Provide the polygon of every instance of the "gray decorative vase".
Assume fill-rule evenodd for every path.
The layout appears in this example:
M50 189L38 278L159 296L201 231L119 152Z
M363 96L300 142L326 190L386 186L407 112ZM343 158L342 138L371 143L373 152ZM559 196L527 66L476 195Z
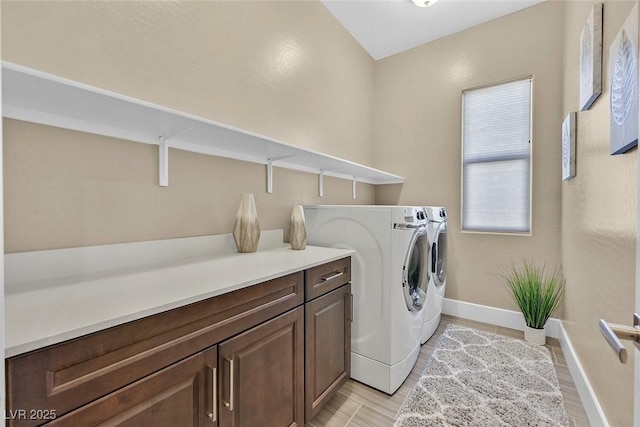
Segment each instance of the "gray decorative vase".
M295 250L302 250L306 248L306 233L304 212L302 206L298 205L293 208L291 216L291 221L289 237L291 248Z
M258 246L260 235L260 229L258 221L253 193L243 193L241 199L234 225L233 232L234 240L239 253L247 253L256 252Z

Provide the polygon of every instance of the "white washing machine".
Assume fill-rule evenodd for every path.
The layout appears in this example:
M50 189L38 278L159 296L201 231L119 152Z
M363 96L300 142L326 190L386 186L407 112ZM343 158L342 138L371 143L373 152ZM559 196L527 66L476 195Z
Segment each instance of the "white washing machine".
M430 278L425 305L425 321L422 333L421 343L423 344L432 336L439 326L444 300L446 282L447 262L447 215L445 207L425 207L428 221L427 227L429 240L431 246L430 250L431 262Z
M352 327L351 377L359 381L392 395L408 376L418 358L424 320L424 305L429 279L430 263L426 213L423 207L395 206L304 206L308 244L353 249L358 252L352 257L352 293L354 297L354 313Z

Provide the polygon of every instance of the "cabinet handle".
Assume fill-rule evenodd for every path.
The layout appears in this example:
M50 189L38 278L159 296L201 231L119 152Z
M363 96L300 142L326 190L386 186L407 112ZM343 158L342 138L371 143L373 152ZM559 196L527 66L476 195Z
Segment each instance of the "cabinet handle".
M344 271L342 271L331 275L330 276L321 278L321 281L324 282L332 280L341 276L344 274Z
M209 366L210 375L211 383L211 410L208 414L209 419L214 423L217 421L217 368Z
M352 322L353 320L353 295L350 293L345 293L344 295L345 301L346 321L348 322Z
M230 411L233 411L233 407L234 385L234 363L233 358L231 359L225 358L226 362L230 363L229 364L229 397L228 401L224 403L225 407Z

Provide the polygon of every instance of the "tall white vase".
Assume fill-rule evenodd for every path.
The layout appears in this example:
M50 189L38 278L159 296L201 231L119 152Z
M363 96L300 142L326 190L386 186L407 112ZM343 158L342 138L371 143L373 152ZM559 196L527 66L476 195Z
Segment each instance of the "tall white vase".
M302 250L306 248L306 232L304 211L302 206L298 205L293 208L291 216L291 221L289 237L291 248L295 250Z
M233 236L238 252L247 253L256 252L258 246L260 235L260 229L258 221L253 193L243 193L241 197L240 203L236 217L233 230Z

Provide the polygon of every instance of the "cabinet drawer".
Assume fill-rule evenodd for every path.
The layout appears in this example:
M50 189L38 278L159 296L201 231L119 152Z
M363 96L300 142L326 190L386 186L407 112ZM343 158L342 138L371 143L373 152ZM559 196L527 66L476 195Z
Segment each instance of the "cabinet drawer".
M171 427L180 426L215 426L217 408L213 402L216 397L217 378L216 377L217 347L214 346L188 358L80 408L51 422L47 426L68 427L105 425Z
M351 258L347 257L342 259L311 268L305 271L305 301L309 301L315 298L333 290L351 281Z
M54 410L60 416L66 413L153 373L297 306L303 303L303 271L293 274L125 324L7 360L7 410L18 410L45 409ZM26 426L37 425L37 420L8 420L9 426Z

